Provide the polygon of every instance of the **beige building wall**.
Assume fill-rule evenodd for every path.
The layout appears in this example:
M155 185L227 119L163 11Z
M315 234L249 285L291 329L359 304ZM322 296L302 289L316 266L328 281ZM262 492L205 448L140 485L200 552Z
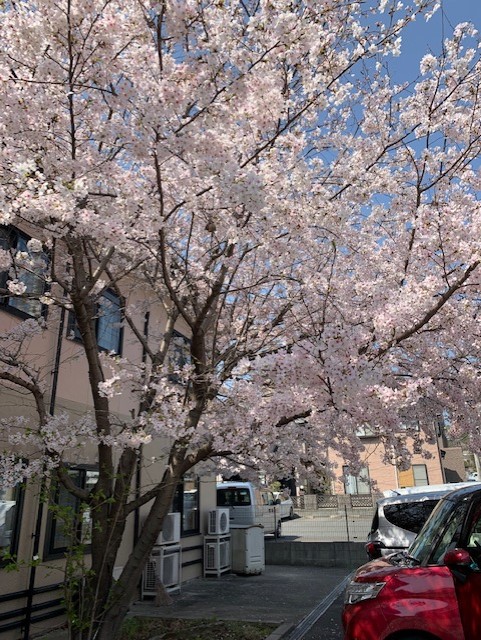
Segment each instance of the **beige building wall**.
M29 482L22 493L23 504L21 509L17 551L19 571L7 572L0 563L0 615L33 605L41 607L31 614L39 617L61 609L62 590L47 590L64 582L64 564L61 558L45 559L45 552L47 545L49 514L46 506L41 506L39 499L40 482ZM88 372L81 345L68 335L69 327L67 313L61 341L61 358L55 402L55 413L65 411L74 418L82 415L91 410L91 396L88 384ZM216 507L215 474L208 473L199 479L200 528L198 532L181 538L182 560L181 582L201 576L203 571L203 536L206 530L207 512ZM59 309L49 308L49 330L31 340L27 350L28 361L40 370L47 392L47 399L50 400L57 350L61 315ZM36 416L32 400L28 395L1 386L0 391L0 418L31 415L34 425ZM146 459L156 458L156 462L141 470L141 482L156 482L162 477L163 465L161 451L168 450L168 443L157 441L144 448ZM112 410L127 422L132 411L138 411L138 401L126 393L112 399ZM124 326L122 356L139 364L142 360L142 350L128 329ZM116 563L121 568L133 547L135 516L131 515ZM23 637L23 625L7 631L1 627L9 624L13 626L26 618L21 612L18 616L0 620L0 637L4 640L17 640ZM66 456L66 461L74 466L95 464L94 450L77 449ZM159 305L156 313L150 313L150 334L153 340L161 334L165 321L164 309ZM0 332L13 328L23 319L12 313L4 306L0 306ZM62 618L48 618L30 624L30 636L57 625ZM34 550L35 531L39 524L38 555L43 561L32 570L31 563ZM128 301L133 307L142 300L142 292L133 288ZM43 602L57 602L49 607L41 608ZM8 449L7 442L0 442L2 450ZM179 332L186 334L185 327L179 326ZM141 327L144 320L139 314L138 322ZM29 593L35 592L33 599L29 601Z
M401 470L394 464L387 463L383 460L384 448L378 437L365 437L363 443L365 448L361 458L369 473L369 478L374 484L372 488L373 493L400 488L407 486L414 486L417 482L413 472L413 467L417 467L416 471L423 472L421 467L425 467L427 484L444 484L444 478L439 449L436 444L426 445L425 450L431 457L425 458L419 454L414 454L412 458L412 466L407 470ZM337 465L337 477L332 486L333 493L344 494L345 488L342 476L345 463L335 451L330 451L329 460ZM407 438L406 446L412 451L414 447L412 439Z

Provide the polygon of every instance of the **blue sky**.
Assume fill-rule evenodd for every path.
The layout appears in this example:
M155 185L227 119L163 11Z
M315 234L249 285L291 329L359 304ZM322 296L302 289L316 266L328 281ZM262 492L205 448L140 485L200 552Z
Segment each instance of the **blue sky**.
M444 38L450 36L455 25L461 22L472 22L481 34L481 0L442 0L440 8L427 24L424 19L417 19L415 23L411 24L403 34L402 54L400 58L390 62L391 75L397 81L412 79L416 76L419 68L419 61L425 53L430 51L437 56L441 51L441 44Z

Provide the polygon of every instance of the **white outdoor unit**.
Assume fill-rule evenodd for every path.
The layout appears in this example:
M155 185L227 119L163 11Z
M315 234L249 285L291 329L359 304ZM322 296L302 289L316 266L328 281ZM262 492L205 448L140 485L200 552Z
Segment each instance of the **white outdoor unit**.
M256 525L241 527L231 530L232 540L231 545L232 551L231 564L231 568L234 573L250 575L263 573L265 569L265 545L264 530L262 526Z
M223 573L230 570L230 564L231 560L230 555L230 535L223 536L206 536L204 540L204 575L214 575L219 576Z
M181 578L181 546L162 546L161 550L159 568L159 578L167 591L174 590L180 588Z
M178 544L180 542L181 528L181 513L169 513L164 517L163 528L158 537L156 543L158 545Z
M158 571L158 567L160 556L160 550L153 549L151 555L144 568L142 575L141 596L143 598L147 596L156 596L156 586Z
M208 535L226 535L229 531L229 516L230 512L229 508L218 508L208 512Z
M180 588L181 578L181 547L177 545L165 546L154 549L144 569L142 576L142 598L156 595L157 582L161 582L167 591L173 591Z

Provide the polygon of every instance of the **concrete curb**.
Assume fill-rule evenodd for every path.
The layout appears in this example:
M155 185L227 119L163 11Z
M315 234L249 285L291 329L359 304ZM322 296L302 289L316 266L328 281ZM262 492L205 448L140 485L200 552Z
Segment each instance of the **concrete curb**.
M318 605L295 626L286 638L286 640L301 640L305 635L328 609L333 603L344 591L351 578L352 574L350 574L329 593Z
M288 637L288 634L294 629L294 625L287 622L282 624L268 636L265 640L282 640Z

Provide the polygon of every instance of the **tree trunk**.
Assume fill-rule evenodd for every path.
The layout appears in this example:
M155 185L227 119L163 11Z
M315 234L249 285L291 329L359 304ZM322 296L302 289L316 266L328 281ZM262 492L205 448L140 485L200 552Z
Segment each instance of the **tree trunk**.
M153 503L136 544L125 565L118 582L113 585L108 598L107 607L102 616L98 628L88 640L115 640L118 636L124 619L136 594L143 570L160 531L165 516L168 512L178 480L177 476L168 474Z

